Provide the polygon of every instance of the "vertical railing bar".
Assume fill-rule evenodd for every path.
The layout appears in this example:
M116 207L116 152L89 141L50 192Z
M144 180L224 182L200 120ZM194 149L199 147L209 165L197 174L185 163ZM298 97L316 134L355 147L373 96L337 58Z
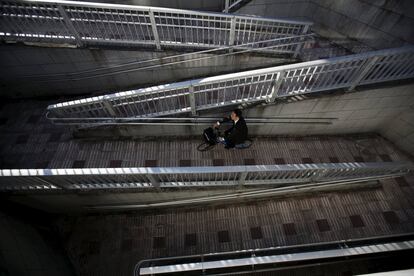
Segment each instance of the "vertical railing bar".
M151 26L154 38L154 42L156 46L157 50L161 50L161 47L160 40L156 24L154 13L150 8L148 12L150 18Z
M363 66L362 64L361 73L357 75L355 79L352 81L351 86L346 90L350 91L354 90L356 86L360 83L369 72L371 69L377 62L380 57L379 56L375 56L370 59L368 59L366 63Z

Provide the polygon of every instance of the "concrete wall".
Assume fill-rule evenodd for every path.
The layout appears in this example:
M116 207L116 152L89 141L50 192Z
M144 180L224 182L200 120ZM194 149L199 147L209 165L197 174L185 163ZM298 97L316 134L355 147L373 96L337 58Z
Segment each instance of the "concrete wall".
M411 102L411 109L407 110L403 112L398 116L391 120L381 128L380 133L385 137L391 141L398 147L404 150L414 156L414 102Z
M260 15L270 17L286 17L311 20L315 23L314 30L320 34L336 42L348 45L350 40L354 40L358 41L369 48L380 49L400 46L406 43L414 43L414 2L410 0L342 0L338 1L330 0L309 0L295 1L277 0L273 1L265 0L254 0L249 3L240 9L237 13Z
M142 67L142 64L133 64L127 65L126 63L136 62L168 56L182 54L170 51L157 52L149 50L76 49L70 48L53 48L10 45L0 45L0 58L2 65L0 69L0 96L15 97L53 96L88 94L96 93L100 94L138 88L200 77L240 71L251 68L264 67L285 63L289 60L282 58L274 58L255 56L244 54L234 56L216 57L209 59L137 71L133 69ZM159 64L161 62L146 63L145 66ZM210 55L200 55L197 57L207 57ZM107 73L117 73L108 75Z
M0 212L0 275L11 276L54 276L58 275L65 276L74 275L70 266L66 258L59 249L54 248L51 244L51 237L43 237L36 228L18 219Z

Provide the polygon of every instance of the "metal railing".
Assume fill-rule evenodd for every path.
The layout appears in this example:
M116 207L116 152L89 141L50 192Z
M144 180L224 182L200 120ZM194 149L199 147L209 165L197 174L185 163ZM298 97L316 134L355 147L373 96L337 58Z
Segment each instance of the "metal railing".
M364 178L378 178L403 175L412 170L412 164L396 162L390 163L385 163L336 163L271 165L237 166L213 167L165 167L143 168L101 168L65 169L22 169L0 170L0 191L27 190L71 190L116 189L149 188L220 187L262 185L270 186L275 185L301 184L327 181L332 180L344 180Z
M159 50L164 47L213 48L224 46L237 46L251 42L268 40L290 36L300 35L308 33L311 22L288 20L269 19L258 17L231 15L221 13L203 12L164 8L71 1L31 0L8 0L0 2L0 39L6 41L40 42L51 43L65 43L80 46L113 45L120 46L146 46L155 47ZM301 48L298 43L297 48Z
M101 118L152 117L183 113L190 113L194 115L201 110L220 108L224 106L245 103L273 102L279 98L342 88L353 90L356 86L410 78L414 78L414 46L383 50L334 58L287 65L204 78L117 93L55 104L48 106L49 119L66 118Z
M239 250L239 251L215 253L143 260L137 263L134 269L134 276L143 275L180 275L188 273L198 273L204 275L225 275L227 271L230 275L243 274L250 272L260 272L262 268L268 271L286 269L292 269L291 262L295 263L295 268L300 267L302 265L309 266L310 259L315 266L320 266L330 261L338 261L338 259L354 259L362 256L365 258L374 256L378 254L390 254L400 252L405 252L414 250L414 233L406 234L394 235L371 238L353 239L319 243L258 249Z

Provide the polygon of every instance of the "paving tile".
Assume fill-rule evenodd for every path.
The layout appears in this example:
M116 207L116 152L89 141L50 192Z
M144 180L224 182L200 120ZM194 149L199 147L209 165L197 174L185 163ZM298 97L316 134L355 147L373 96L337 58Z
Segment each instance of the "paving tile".
M48 168L50 161L41 161L37 163L36 168L41 169Z
M262 230L260 226L258 227L254 227L250 228L250 232L252 240L253 239L262 239L263 237Z
M318 228L319 231L322 232L330 231L331 229L329 224L327 220L328 219L318 219L320 220L316 220L316 221Z
M313 164L314 163L312 159L313 158L306 157L304 158L302 158L302 162L305 164Z
M392 162L392 160L390 156L386 154L381 154L379 155L382 161L387 162Z
M187 247L196 246L197 244L197 235L196 233L192 233L190 234L186 234L185 237L185 247Z
M406 181L405 177L399 177L395 178L396 182L398 183L400 187L404 187L409 186L408 182Z
M145 160L144 165L144 167L157 167L158 165L158 160Z
M59 142L61 138L63 133L59 132L60 133L51 133L47 141L48 142Z
M246 158L248 159L244 159L244 165L256 165L256 163L255 159L251 158Z
M39 121L41 116L37 115L33 115L29 116L29 117L26 122L28 124L35 124Z
M154 249L165 248L166 244L166 242L165 237L161 236L157 236L159 237L153 237L153 247Z
M384 218L388 224L393 225L399 224L400 222L400 221L397 215L394 211L386 211L382 213Z
M99 254L100 252L100 242L96 241L90 241L88 245L88 248L89 254L94 255Z
M225 160L223 159L213 159L213 166L225 166Z
M353 156L355 162L364 162L364 161L363 157L359 156Z
M109 165L110 168L120 168L122 166L122 162L124 161L120 160L110 160Z
M286 164L286 162L284 158L274 158L274 161L276 165L281 165Z
M84 168L85 166L86 161L84 160L75 160L72 165L72 168Z
M180 160L179 162L179 166L182 167L190 167L192 162L190 161L192 160L185 159L184 160Z
M229 232L226 230L222 231L218 231L217 233L218 237L218 241L219 243L223 243L230 242L230 239Z
M7 124L8 120L8 118L2 118L4 117L0 118L0 125L4 125Z
M26 144L29 138L29 135L19 135L16 140L16 144Z
M122 239L121 250L121 251L126 252L131 251L133 248L133 240L131 239L124 239L123 241Z
M333 163L340 163L338 158L336 157L329 157L330 162Z
M349 216L353 228L357 228L364 227L365 225L363 221L361 216L359 215L352 215L350 216Z
M295 225L294 223L286 223L288 224L283 224L283 228L285 235L289 236L291 235L295 235L297 234L296 230Z

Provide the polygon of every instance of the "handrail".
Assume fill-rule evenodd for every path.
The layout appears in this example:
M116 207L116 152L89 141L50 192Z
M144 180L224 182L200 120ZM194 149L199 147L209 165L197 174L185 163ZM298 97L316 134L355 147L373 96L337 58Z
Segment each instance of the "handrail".
M174 257L159 258L142 260L137 263L134 268L134 276L145 275L155 275L165 273L178 274L186 272L201 270L208 275L208 269L233 269L238 267L241 272L253 271L263 264L277 263L280 268L285 264L293 261L297 262L313 260L318 260L342 257L348 258L352 256L383 253L395 251L408 250L414 250L414 233L409 233L368 238L340 240L331 242L324 242L299 245L274 247L258 249L251 249L228 252L213 253Z
M265 18L175 9L140 6L71 1L28 0L6 0L0 2L0 39L7 41L17 41L47 43L65 43L82 47L102 45L155 47L159 50L166 47L171 48L183 47L190 48L214 48L222 46L235 46L261 40L267 40L282 37L307 34L312 23L303 21ZM299 44L297 50L301 48Z
M98 189L163 188L209 187L214 186L220 187L254 185L278 185L295 184L333 180L337 180L396 175L404 175L413 169L412 164L401 162L377 163L332 163L310 164L266 165L242 166L204 167L164 167L142 168L88 168L76 169L72 168L58 169L6 169L0 170L0 190L29 190L34 189L41 190L66 189L64 190L81 189L89 190Z
M356 86L410 78L414 78L414 46L405 46L405 47L382 50L346 56L253 70L162 85L72 101L60 103L48 106L51 118L83 118L106 117L110 118L121 117L153 117L184 113L190 113L195 114L200 110L220 108L227 105L233 105L246 102L250 103L273 102L279 98L342 88L353 90Z

